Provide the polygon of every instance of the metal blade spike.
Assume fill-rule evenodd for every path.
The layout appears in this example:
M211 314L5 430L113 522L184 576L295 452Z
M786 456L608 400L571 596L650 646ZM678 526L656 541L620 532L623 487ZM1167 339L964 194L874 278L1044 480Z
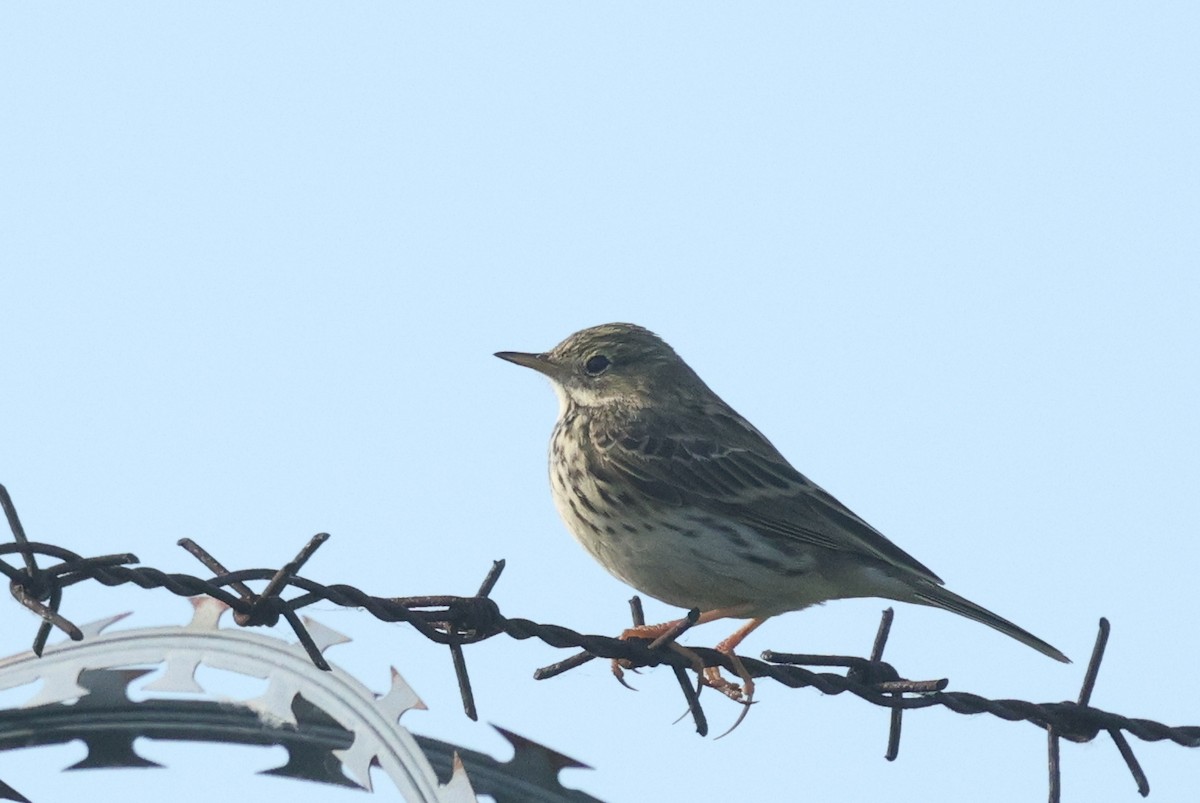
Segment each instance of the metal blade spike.
M200 664L199 658L195 656L172 656L168 655L163 675L157 679L147 684L143 688L148 691L204 694L205 690L195 678L195 674Z
M294 681L285 682L273 673L268 679L267 687L262 695L242 701L241 704L256 712L262 721L274 727L285 724L296 725L296 718L291 706L298 690Z
M453 760L453 771L449 781L439 787L443 803L475 803L477 798L460 757L456 751Z
M306 628L322 655L331 647L341 644L352 642L351 638L309 617L303 617Z
M195 596L188 598L193 607L193 616L185 628L193 630L206 631L217 630L222 616L229 610L229 606L217 599L205 596Z
M354 744L347 750L337 750L333 753L341 763L347 775L368 791L374 791L369 770L375 759L374 753L364 744L364 740L356 739Z
M102 619L87 623L78 627L85 640L99 635L108 627L124 619L132 614L132 612L126 612Z
M532 740L509 731L493 723L492 727L511 743L516 751L514 757L508 764L513 765L527 766L531 769L535 768L550 767L553 771L556 778L559 770L570 768L593 769L589 765L585 764Z
M377 700L377 707L391 721L398 722L404 713L410 710L428 710L426 705L404 679L395 667L391 667L391 686L388 692Z

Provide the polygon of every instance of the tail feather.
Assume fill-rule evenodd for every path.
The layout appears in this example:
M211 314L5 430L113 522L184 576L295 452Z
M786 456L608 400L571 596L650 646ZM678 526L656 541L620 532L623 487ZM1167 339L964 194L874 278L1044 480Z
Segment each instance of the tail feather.
M949 611L989 626L1060 662L1070 663L1070 659L1056 648L1013 623L970 601L942 587L930 584L914 589L911 601Z

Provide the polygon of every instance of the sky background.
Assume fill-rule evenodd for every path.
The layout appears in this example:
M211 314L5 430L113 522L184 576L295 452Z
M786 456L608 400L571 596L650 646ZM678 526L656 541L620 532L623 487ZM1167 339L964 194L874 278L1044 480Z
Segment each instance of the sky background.
M1070 5L697 3L5 4L0 12L0 481L11 491L30 537L92 554L132 551L151 567L203 573L174 542L192 536L232 567L278 567L318 530L334 536L303 573L387 596L472 593L495 558L509 561L494 595L504 613L608 635L626 627L629 592L572 542L551 504L544 461L557 405L545 379L491 357L499 349L543 351L581 327L619 319L654 328L799 468L968 596L1023 625L1076 659L1064 667L988 629L944 612L899 606L887 657L910 678L950 677L952 689L1038 701L1075 699L1100 615L1114 630L1092 703L1112 711L1179 724L1200 724L1192 673L1200 657L1195 605L1200 509L1200 10L1192 3ZM504 757L509 749L484 723L492 721L592 765L562 779L604 800L768 798L1010 801L1046 799L1045 736L1033 726L931 710L907 715L899 761L885 763L887 713L857 700L763 683L747 722L720 742L694 734L670 671L644 672L626 692L599 661L549 682L530 675L568 652L500 637L466 650L482 721L463 716L447 651L398 626L328 605L307 612L356 639L329 656L381 693L394 664L430 706L403 719L410 729ZM83 753L78 745L0 754L0 777L34 800L241 794L296 801L365 800L360 794L252 774L281 762L278 750L154 744L142 749L170 769L59 773ZM766 650L866 654L884 602L863 599L778 617L744 643L744 655ZM1134 801L1135 785L1110 741L1063 746L1064 801ZM62 612L79 622L133 609L128 627L186 622L189 606L169 593L95 587L71 589ZM1200 784L1200 752L1133 740L1158 803L1191 800ZM27 649L36 620L13 602L0 611L0 656ZM738 707L706 694L714 734L733 722ZM689 632L684 643L712 646L734 626L723 622ZM663 621L677 612L648 600L648 618ZM379 799L396 796L380 775Z

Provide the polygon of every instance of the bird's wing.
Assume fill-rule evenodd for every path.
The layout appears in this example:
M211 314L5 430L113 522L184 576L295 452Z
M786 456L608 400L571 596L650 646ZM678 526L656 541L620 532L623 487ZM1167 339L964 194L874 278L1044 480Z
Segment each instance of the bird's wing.
M704 427L684 428L687 418L649 423L643 417L595 422L591 434L605 471L615 471L645 495L670 505L689 505L736 518L760 531L835 551L852 552L871 556L940 585L942 581L929 569L890 541L827 492L794 469L760 432L731 409L705 409Z

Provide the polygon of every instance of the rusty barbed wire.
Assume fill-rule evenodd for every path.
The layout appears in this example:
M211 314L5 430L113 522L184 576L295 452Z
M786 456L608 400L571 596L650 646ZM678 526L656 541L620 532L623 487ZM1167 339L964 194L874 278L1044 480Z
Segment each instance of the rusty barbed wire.
M503 634L518 640L536 639L555 648L577 648L583 652L534 671L537 680L550 679L596 658L613 659L630 668L670 666L679 684L699 735L706 735L709 727L698 697L702 684L690 681L687 671L716 666L738 672L731 657L714 649L688 646L687 655L670 647L694 623L699 612L694 610L667 634L655 640L583 634L566 627L503 615L490 595L504 568L504 560L495 561L474 596L379 597L347 584L325 585L296 574L330 535L315 534L281 569L246 569L231 571L190 538L178 543L214 573L209 579L142 566L131 552L87 558L55 545L28 540L6 489L0 484L0 500L15 540L0 546L0 556L20 555L21 569L0 560L0 572L7 576L13 598L43 619L33 640L32 650L40 656L52 628L58 628L74 641L83 639L82 631L59 613L64 589L87 580L110 586L130 584L146 589L162 588L178 596L206 595L231 606L238 626L273 626L282 618L291 627L316 667L329 668L297 612L315 603L363 609L379 621L407 623L428 639L449 648L465 712L474 721L478 716L462 647ZM967 692L947 691L948 679L917 681L906 679L882 657L894 614L885 609L869 658L764 652L761 659L739 656L742 667L753 679L767 678L790 688L812 687L827 695L850 694L891 711L886 760L898 757L903 711L939 706L959 714L989 714L1006 721L1026 721L1048 731L1050 803L1058 803L1060 792L1059 740L1083 743L1105 733L1112 738L1143 796L1149 795L1149 784L1125 736L1126 732L1144 741L1169 741L1185 747L1200 747L1200 726L1171 726L1150 719L1127 717L1089 705L1111 627L1103 617L1078 701L1039 703L1014 699L991 699ZM630 600L634 625L644 623L639 599ZM845 674L814 671L805 667L845 668ZM60 560L55 566L39 567L38 556ZM254 591L247 582L267 581L262 591ZM283 596L290 588L303 592L288 599Z

